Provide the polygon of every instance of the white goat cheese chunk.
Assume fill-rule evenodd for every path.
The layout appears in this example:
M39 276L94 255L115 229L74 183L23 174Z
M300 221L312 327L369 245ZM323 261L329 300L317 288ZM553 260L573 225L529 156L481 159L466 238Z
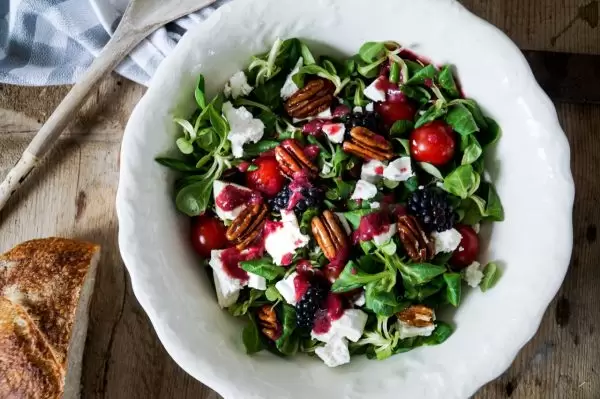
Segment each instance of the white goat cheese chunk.
M243 156L243 145L247 143L256 143L263 137L265 126L263 122L259 119L254 118L252 114L244 107L234 108L231 102L226 102L223 106L223 114L227 120L230 126L230 131L228 134L228 138L232 145L232 152L235 158L239 158Z

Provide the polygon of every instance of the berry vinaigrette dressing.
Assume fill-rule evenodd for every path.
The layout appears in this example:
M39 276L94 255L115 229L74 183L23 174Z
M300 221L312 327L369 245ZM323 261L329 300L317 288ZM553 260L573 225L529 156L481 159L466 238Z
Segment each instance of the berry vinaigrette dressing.
M239 264L240 262L252 260L262 257L262 251L258 248L251 248L240 252L235 247L224 250L221 254L220 259L223 264L223 269L226 274L232 278L238 279L246 282L249 277L246 271L241 268Z
M313 328L313 332L317 334L325 334L330 330L332 322L341 318L344 313L343 299L341 295L330 293L329 294L326 301L325 308L318 311L315 318Z
M263 200L260 194L248 189L242 189L233 185L227 185L220 193L215 200L216 205L220 208L226 211L232 211L242 205L259 203Z
M387 232L389 228L390 222L387 212L375 212L370 214L369 214L362 217L358 229L353 234L353 241L356 245L360 242L372 240L374 237Z

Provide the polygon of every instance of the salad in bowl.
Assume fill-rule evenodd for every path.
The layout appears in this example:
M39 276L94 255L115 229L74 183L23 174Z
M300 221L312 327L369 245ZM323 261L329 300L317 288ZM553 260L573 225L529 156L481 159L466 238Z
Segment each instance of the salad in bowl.
M485 170L484 156L502 136L498 124L482 112L476 101L465 97L450 65L437 66L394 42L367 42L351 58L317 57L301 39L276 40L269 52L252 57L247 68L234 74L216 97L209 99L205 91L205 76L200 76L195 90L196 110L189 119L176 119L182 130L176 142L181 158L158 157L156 161L181 173L175 188L175 203L179 211L191 217L191 244L214 282L217 304L248 323L239 334L249 355L264 350L283 356L293 356L300 352L319 357L330 368L348 363L352 356L364 355L372 359L385 359L421 346L442 344L453 332L451 321L435 317L442 308L460 307L462 292L469 287L485 291L496 285L501 273L496 263L480 264L480 225L504 220L503 205Z

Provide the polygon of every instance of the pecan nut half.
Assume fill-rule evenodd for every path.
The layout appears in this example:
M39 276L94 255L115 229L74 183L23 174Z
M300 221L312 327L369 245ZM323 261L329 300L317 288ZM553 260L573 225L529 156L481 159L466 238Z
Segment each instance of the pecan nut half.
M355 127L350 132L351 138L343 142L343 150L348 153L355 155L366 160L371 160L373 159L381 161L390 160L394 157L393 149L391 143L385 138L364 127Z
M335 85L329 80L321 78L317 78L310 81L302 88L289 98L285 104L285 110L291 117L301 119L315 116L329 108L333 102L335 90Z
M348 237L337 216L327 209L320 217L318 216L314 217L311 222L312 232L315 239L328 260L333 261L338 255L338 253L348 246Z
M235 245L238 250L246 249L251 244L261 235L264 225L267 219L268 209L264 203L258 203L249 206L241 212L228 228L226 234L226 238Z
M313 176L317 174L319 169L308 157L304 152L304 149L296 140L290 139L282 142L279 146L275 148L275 157L283 174L293 179L293 178L299 174L306 174L310 176Z
M273 306L268 304L262 306L258 311L257 315L259 327L261 328L261 332L267 337L273 341L276 341L281 336L282 332L282 328L277 318L277 316Z
M432 259L435 254L435 247L434 243L427 235L416 218L410 215L400 216L397 225L400 239L409 257L416 262L423 262Z
M435 319L435 315L433 309L430 308L423 305L412 305L397 314L398 319L403 322L411 326L420 328L424 327L433 326Z

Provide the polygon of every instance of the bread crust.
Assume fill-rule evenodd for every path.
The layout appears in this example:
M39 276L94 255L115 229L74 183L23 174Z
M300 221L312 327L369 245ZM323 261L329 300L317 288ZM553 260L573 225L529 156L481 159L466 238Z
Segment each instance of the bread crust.
M0 348L0 397L29 398L57 398L63 395L67 355L81 290L91 265L100 248L97 244L61 238L46 238L22 243L0 256Z
M54 399L62 396L64 380L64 370L52 348L34 322L23 307L4 298L0 298L0 398L9 398Z

